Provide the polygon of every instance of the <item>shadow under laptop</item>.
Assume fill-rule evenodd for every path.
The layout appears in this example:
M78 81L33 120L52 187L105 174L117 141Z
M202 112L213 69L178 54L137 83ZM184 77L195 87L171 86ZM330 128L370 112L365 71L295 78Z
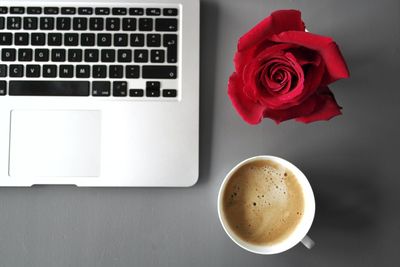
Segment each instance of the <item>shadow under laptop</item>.
M200 62L200 154L199 179L198 184L205 184L210 178L210 171L212 159L213 135L212 137L214 117L214 102L216 91L215 87L216 81L216 73L217 45L219 41L219 29L218 25L219 21L219 13L217 4L210 2L201 1L200 10L201 13L200 22L201 27L200 32L200 55L201 53Z

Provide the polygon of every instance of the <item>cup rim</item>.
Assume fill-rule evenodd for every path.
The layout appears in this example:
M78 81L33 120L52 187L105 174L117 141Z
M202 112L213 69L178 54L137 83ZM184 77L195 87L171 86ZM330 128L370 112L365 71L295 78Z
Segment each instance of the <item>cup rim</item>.
M260 155L258 156L250 157L240 162L229 171L221 184L218 195L217 207L219 219L222 226L227 235L229 236L232 241L242 248L250 252L258 254L267 255L280 253L290 249L300 242L307 234L313 222L315 214L315 200L313 191L309 182L303 172L292 163L280 157L268 155ZM222 210L222 198L226 185L234 173L241 167L246 164L260 159L263 160L271 160L286 167L291 170L302 188L305 201L304 213L301 220L298 224L293 232L284 241L271 245L255 245L245 241L239 237L231 230L224 217Z

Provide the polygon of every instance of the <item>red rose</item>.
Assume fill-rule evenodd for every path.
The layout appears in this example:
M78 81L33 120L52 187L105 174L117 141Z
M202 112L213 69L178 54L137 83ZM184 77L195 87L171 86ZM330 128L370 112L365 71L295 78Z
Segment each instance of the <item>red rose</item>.
M342 113L327 85L339 79L349 77L348 68L336 44L331 38L305 32L305 27L299 11L293 10L282 10L273 13L240 38L234 61L236 70L229 79L228 94L235 108L245 121L251 124L259 124L264 116L270 118L278 123L294 118L298 121L307 123L319 120L327 120Z

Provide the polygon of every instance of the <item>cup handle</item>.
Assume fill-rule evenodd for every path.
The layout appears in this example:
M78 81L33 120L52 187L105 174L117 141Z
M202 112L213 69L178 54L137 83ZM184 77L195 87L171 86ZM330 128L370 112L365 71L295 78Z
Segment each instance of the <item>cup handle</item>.
M307 249L311 249L315 244L315 243L307 234L301 241L301 242Z

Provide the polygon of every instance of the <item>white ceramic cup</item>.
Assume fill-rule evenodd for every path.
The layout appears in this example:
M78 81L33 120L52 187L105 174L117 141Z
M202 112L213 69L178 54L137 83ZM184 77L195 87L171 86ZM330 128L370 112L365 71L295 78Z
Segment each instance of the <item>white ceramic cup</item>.
M315 201L312 189L306 177L296 166L284 159L273 156L257 156L245 160L236 165L226 176L221 185L218 196L218 213L220 221L227 235L238 245L244 249L257 254L274 254L283 252L291 248L300 242L302 242L308 248L312 247L313 242L307 235L313 221L315 213ZM300 221L292 233L287 238L280 242L272 245L256 245L245 241L235 234L235 232L231 229L224 216L222 206L223 197L226 186L233 174L242 166L246 164L258 160L269 160L277 163L287 168L294 174L302 189L304 197L304 213Z

